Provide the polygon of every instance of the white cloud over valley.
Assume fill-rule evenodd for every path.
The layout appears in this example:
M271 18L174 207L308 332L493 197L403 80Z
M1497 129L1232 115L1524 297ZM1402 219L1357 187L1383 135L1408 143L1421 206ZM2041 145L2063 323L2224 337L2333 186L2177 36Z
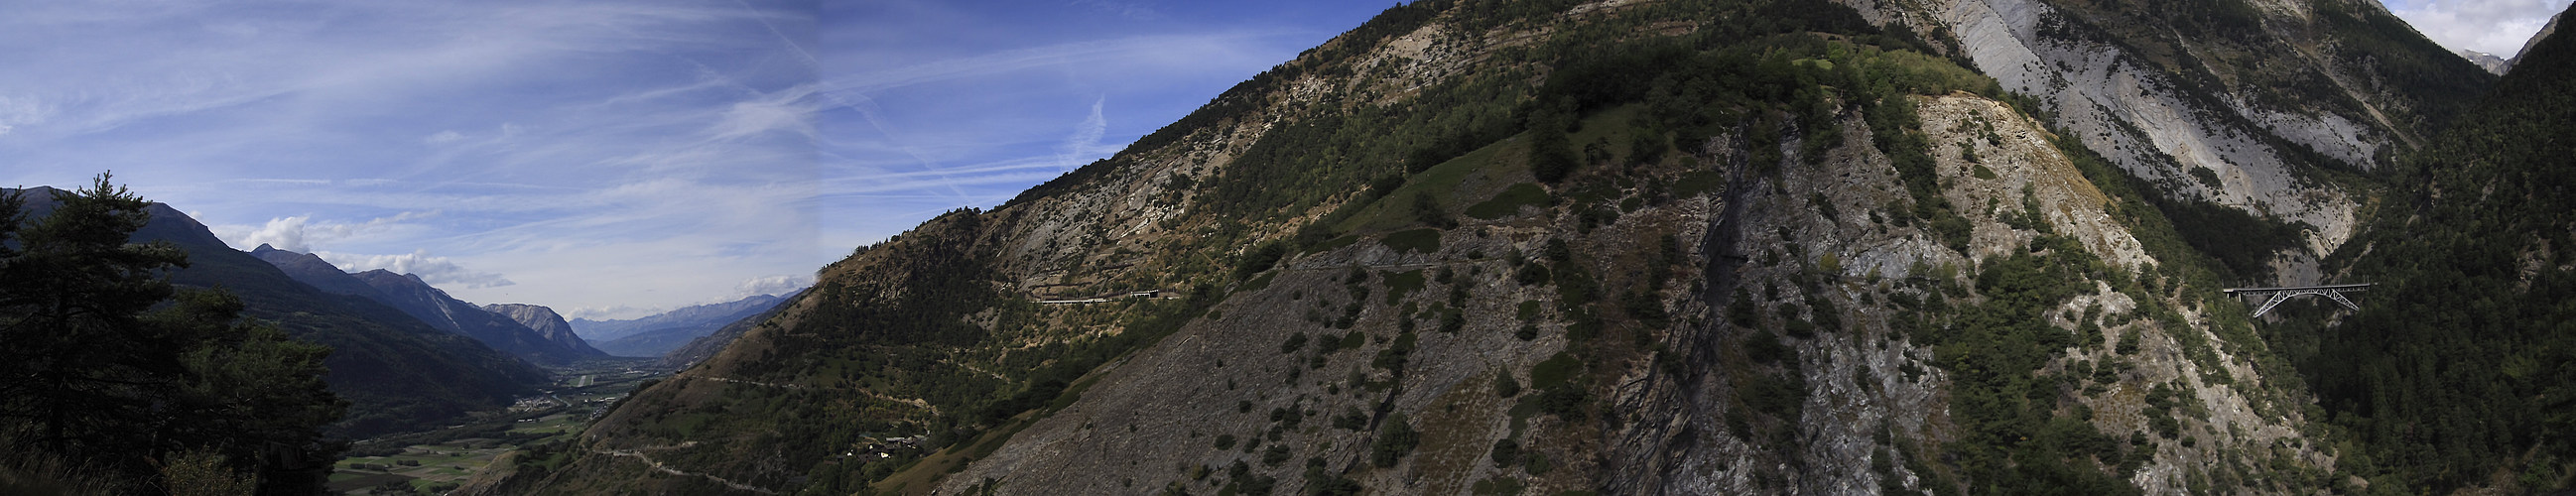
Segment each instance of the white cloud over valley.
M773 275L749 279L737 285L736 290L726 301L736 300L757 295L776 295L804 288L813 284L812 276L796 275Z
M313 254L351 273L381 269L396 273L415 275L431 285L456 285L468 289L493 288L517 284L499 274L468 270L446 257L432 256L423 250L407 254L395 255L370 255L339 253L324 251Z

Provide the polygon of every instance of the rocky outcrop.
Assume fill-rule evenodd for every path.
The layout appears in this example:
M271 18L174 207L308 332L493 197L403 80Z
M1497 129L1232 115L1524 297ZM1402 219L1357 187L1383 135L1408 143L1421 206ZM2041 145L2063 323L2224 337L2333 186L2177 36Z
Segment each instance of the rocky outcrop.
M2489 72L2500 76L2509 71L2512 66L2512 61L2489 53L2465 49L2460 49L2456 53L2481 68Z
M2194 17L2145 5L2036 0L1957 0L1919 3L1843 1L1874 21L1911 26L1917 32L1951 35L1951 49L2012 91L2035 97L2062 132L2079 137L2089 149L2176 199L2200 199L2310 227L2304 247L2280 255L2305 270L2276 271L2283 282L2312 282L2292 280L2353 235L2359 201L2328 179L2328 169L2367 170L2387 164L2399 152L2412 149L2494 79L2410 30L2395 33L2383 27L2404 25L2375 2L2339 0L2222 1Z
M481 309L504 316L528 328L547 340L581 355L594 357L607 355L593 347L573 332L571 326L558 314L548 307L530 304L488 304Z

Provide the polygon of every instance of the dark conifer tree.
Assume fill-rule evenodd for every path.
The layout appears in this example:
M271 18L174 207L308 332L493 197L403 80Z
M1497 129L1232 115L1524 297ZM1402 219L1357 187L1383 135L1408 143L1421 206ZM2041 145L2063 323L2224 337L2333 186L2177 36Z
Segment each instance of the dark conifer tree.
M242 318L243 302L222 289L174 289L166 274L187 266L186 254L169 242L131 243L129 237L151 220L149 202L114 184L102 173L90 187L74 192L53 192L51 213L32 220L22 191L0 196L0 343L9 343L0 353L0 447L15 454L89 469L131 484L169 488L200 483L227 485L256 480L262 494L319 494L337 447L323 443L321 429L341 416L347 404L328 391L322 379L328 348L295 340L270 325ZM213 475L221 481L183 480L172 461L212 454L232 476Z

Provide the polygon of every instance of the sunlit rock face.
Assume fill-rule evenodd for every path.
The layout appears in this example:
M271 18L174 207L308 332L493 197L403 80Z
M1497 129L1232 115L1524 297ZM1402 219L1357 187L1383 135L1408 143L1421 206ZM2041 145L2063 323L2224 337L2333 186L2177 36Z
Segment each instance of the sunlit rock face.
M2412 149L2494 80L2492 75L2419 37L2374 1L2274 0L2194 6L2181 16L2151 3L2077 0L1957 0L1919 3L1844 1L1875 21L1907 25L1920 32L1950 36L1961 56L2014 92L2035 97L2063 132L2082 138L2088 148L2175 198L2204 200L2307 227L2304 246L2279 253L2274 277L2286 282L2305 282L2316 262L2353 236L2359 201L2328 170L2369 170L2389 163L2397 153Z

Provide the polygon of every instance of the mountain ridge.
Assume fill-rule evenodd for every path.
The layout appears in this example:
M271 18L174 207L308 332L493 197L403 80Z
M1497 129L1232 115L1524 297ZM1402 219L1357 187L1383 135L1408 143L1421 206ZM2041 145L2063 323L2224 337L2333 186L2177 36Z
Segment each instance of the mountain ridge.
M494 310L494 306L477 306L457 300L412 274L398 274L382 268L351 274L315 255L279 249L263 243L247 253L275 266L296 280L330 293L363 297L399 309L434 328L471 337L497 349L548 365L561 365L584 359L608 356L571 334L568 325L546 328L554 333L537 329L538 325L561 324L559 315L550 323L544 319L554 313L539 306L523 320L517 315Z
M383 269L373 269L351 275L374 288L383 297L381 301L439 329L471 337L498 350L548 365L561 365L604 355L582 343L565 344L553 341L511 318L456 299L412 274L399 274Z
M2405 186L2385 184L2494 81L2367 2L2209 1L2178 7L2072 0L1926 4L1897 2L1419 2L1405 4L1249 80L1113 156L1036 187L993 210L954 210L822 268L812 290L739 327L739 337L604 414L575 444L538 450L549 462L476 487L537 494L657 491L950 494L1169 493L2080 494L2436 492L2480 484L2436 473L2348 430L2368 407L2321 407L2308 387L2314 349L2281 320L2257 321L2221 288L2349 276L2336 265L2364 229L2362 208ZM2461 406L2503 400L2463 387ZM1062 294L1144 297L1064 300Z
M224 288L243 299L246 315L273 322L294 337L334 348L324 363L331 372L325 379L333 392L353 402L344 420L334 426L334 435L362 437L438 425L475 411L504 407L546 379L545 373L469 338L437 330L393 308L365 298L329 294L297 280L265 260L231 248L200 223L168 205L155 202L147 209L153 219L131 237L136 241L168 240L189 254L190 267L169 273L172 283L188 286ZM52 187L28 187L31 211L41 215L52 208Z
M646 332L686 327L721 326L746 315L775 305L786 298L781 295L764 295L749 296L728 302L694 305L633 319L595 320L576 318L569 321L577 334L595 343L603 343Z
M264 243L247 252L276 266L292 278L328 293L359 296L382 301L383 294L373 287L315 255L277 249Z

